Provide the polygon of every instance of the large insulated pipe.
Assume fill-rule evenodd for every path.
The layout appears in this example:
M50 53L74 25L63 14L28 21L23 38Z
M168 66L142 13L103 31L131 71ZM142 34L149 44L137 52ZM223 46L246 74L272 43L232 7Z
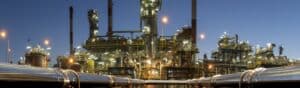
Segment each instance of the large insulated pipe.
M112 38L113 32L113 1L112 0L108 0L108 29L107 34L109 38Z
M73 45L73 8L71 5L69 8L69 20L70 32L69 36L70 40L70 55L74 55L74 51L73 48L74 50Z
M81 73L77 73L71 70L65 70L49 68L40 68L28 66L20 65L4 64L0 64L0 84L1 88L110 88L115 87L134 88L138 87L143 88L143 86L171 85L188 85L192 88L276 88L291 88L296 86L300 86L300 66L295 66L272 68L267 69L263 68L259 68L252 70L248 70L244 72L226 75L217 75L212 77L189 80L145 80L133 79L118 77L103 75L89 74Z
M241 73L235 73L237 74L223 75L225 76L218 75L208 78L204 78L199 80L197 83L199 83L200 88L201 87L216 88L223 87L234 88L238 88L239 86L239 79L240 81L239 77Z
M261 87L259 88L275 88L273 87L280 88L284 88L282 87L288 88L292 88L296 86L300 86L299 81L300 83L300 66L293 66L289 67L283 67L267 69L261 72L257 72L253 74L256 74L247 78L252 78L250 79L245 79L244 77L245 82L247 82L249 87L255 88Z
M288 66L289 67L268 68L270 69L263 68L259 68L252 70L248 70L244 72L234 74L224 75L219 75L212 77L208 78L200 79L196 82L200 87L213 88L276 88L283 88L283 87L287 88L291 88L296 86L300 86L299 81L300 83L300 66Z
M37 87L44 88L63 88L70 85L70 81L68 78L69 76L61 71L53 69L48 69L38 68L26 66L16 65L0 64L0 84L1 88L39 88Z
M189 80L146 80L134 79L119 77L104 75L89 74L83 73L78 73L71 70L65 70L50 68L43 68L33 67L25 65L0 64L0 84L1 88L113 88L117 87L124 88L142 88L146 85L189 85Z
M40 68L23 65L22 65L0 64L0 84L1 88L107 88L118 87L131 88L129 83L133 82L135 84L140 85L142 81L140 80L134 80L127 78L118 77L103 75L89 74L81 73L77 73L71 70L65 70L50 68Z
M197 44L196 39L197 39L196 35L197 37L197 0L192 0L192 34L193 32L192 37L192 42L193 44Z

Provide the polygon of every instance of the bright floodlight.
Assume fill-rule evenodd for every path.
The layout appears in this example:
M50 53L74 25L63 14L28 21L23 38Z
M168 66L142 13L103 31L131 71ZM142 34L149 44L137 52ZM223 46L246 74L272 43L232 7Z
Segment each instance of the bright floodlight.
M3 32L0 32L0 36L3 38L6 38L7 34L5 31L1 31Z
M163 24L167 24L168 22L169 21L167 16L163 16L162 18L162 22Z
M81 49L81 46L77 46L76 49Z
M74 63L74 59L73 58L69 58L69 63L72 64Z
M8 52L11 52L12 51L11 48L8 48Z
M204 33L200 33L200 39L202 40L206 38L204 37L206 37Z
M44 42L44 44L48 46L50 43L51 42L47 39L45 39Z
M31 49L32 47L31 46L27 46L26 49Z
M146 60L147 65L148 64L151 64L152 63L150 59Z

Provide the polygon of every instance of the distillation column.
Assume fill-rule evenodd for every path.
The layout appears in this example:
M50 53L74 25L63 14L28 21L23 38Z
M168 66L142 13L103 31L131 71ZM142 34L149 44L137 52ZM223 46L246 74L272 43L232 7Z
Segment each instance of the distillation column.
M89 38L91 38L93 42L94 40L95 42L95 36L96 38L99 32L98 24L99 20L99 18L96 10L92 9L88 11L88 16L90 27L90 31Z
M146 55L151 58L154 58L155 56L157 41L157 14L160 8L161 4L161 0L140 0L141 10L140 12L142 21L143 28L142 32L143 31L145 37L146 49Z

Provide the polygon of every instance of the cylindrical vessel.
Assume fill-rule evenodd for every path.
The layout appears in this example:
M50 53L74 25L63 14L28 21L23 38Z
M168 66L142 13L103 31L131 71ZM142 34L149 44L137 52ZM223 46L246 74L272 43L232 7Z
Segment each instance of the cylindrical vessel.
M282 67L272 68L265 69L267 68L259 68L252 70L248 70L242 73L238 73L226 75L220 75L212 77L199 79L197 80L196 81L199 87L214 88L275 88L273 87L279 88L283 88L283 87L287 88L291 88L296 86L300 86L299 81L300 83L300 66L290 66L286 67Z
M35 47L27 51L25 55L25 64L37 67L48 67L49 58L48 57L49 52L48 52L44 49L39 46L38 46L36 47Z

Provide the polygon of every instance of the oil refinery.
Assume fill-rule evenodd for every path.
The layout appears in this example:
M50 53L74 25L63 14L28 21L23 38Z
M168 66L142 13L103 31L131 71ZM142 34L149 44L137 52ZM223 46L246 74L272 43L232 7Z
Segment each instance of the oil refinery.
M196 0L191 0L192 11L191 26L185 26L178 29L176 33L172 35L158 35L158 28L157 26L158 22L157 15L161 8L161 0L140 0L140 15L141 21L140 25L141 29L137 30L114 31L112 22L113 16L113 1L108 0L108 27L106 35L99 35L100 30L98 26L99 18L97 10L93 9L89 10L87 14L89 25L89 36L85 43L82 45L85 50L84 52L80 51L71 50L71 61L77 66L77 70L85 72L87 69L98 74L115 75L125 77L143 79L167 80L172 79L190 79L205 76L212 76L218 74L229 74L259 67L277 67L290 65L288 58L282 54L283 50L283 46L279 46L281 50L280 56L275 56L273 49L276 45L272 43L268 44L266 48L257 47L254 54L251 46L247 41L242 41L238 39L238 35L231 37L226 34L222 35L218 43L218 50L212 53L212 59L208 59L206 55L203 59L202 63L195 64L200 60L196 56L199 51L198 50L196 44L196 28L197 30L196 22ZM135 38L131 37L127 38L118 34L127 34L132 35L133 33L142 35ZM72 23L73 8L70 6L70 23ZM73 49L72 42L72 24L70 24L71 31L70 48ZM88 66L92 68L86 68Z
M50 62L51 47L48 47L49 41L46 41L46 48L40 45L28 45L27 50L16 66L11 63L4 63L0 64L0 87L3 88L63 88L266 88L283 87L287 87L298 86L300 67L292 60L284 54L284 48L281 44L268 43L264 46L253 46L246 40L239 39L240 34L230 35L225 32L216 42L215 50L211 53L205 54L201 58L199 55L201 46L197 46L197 29L202 30L197 27L197 0L186 0L189 4L191 17L187 26L178 27L176 33L169 35L159 34L159 30L164 30L158 27L159 20L158 17L162 8L162 0L140 0L139 12L140 24L136 24L141 28L134 30L115 30L113 22L114 17L120 14L114 14L113 0L107 0L107 33L104 35L99 35L106 29L100 29L99 21L102 20L99 14L105 14L96 9L89 9L86 13L86 21L89 25L89 28L83 30L89 33L85 42L79 43L83 45L74 48L74 41L74 28L77 24L75 22L74 12L75 10L72 5L68 8L69 26L68 32L69 44L69 55L54 57L57 63L51 68ZM168 23L168 17L163 17L162 23Z
M73 11L73 7L70 7L70 44L71 54L69 58L64 58L70 60L74 63L69 63L70 66L64 66L70 68L75 67L77 71L86 72L86 69L94 69L88 72L93 72L98 74L115 75L124 77L144 79L190 79L196 76L201 76L196 74L192 74L196 69L195 61L198 50L196 46L196 0L191 0L192 11L191 26L182 27L178 32L173 35L166 36L164 35L158 35L158 21L157 14L159 13L161 6L161 0L140 0L140 17L139 17L141 21L139 30L130 30L114 31L112 22L113 16L113 4L112 0L108 0L108 27L106 35L99 35L100 31L98 22L101 20L96 9L92 9L88 11L87 16L89 24L89 35L87 41L81 46L86 50L78 51L73 50L72 29ZM127 38L118 34L138 34L142 36ZM64 61L61 59L58 60L59 64L63 63L64 64L70 62L68 60ZM91 60L90 56L95 58ZM85 68L88 66L93 68Z

